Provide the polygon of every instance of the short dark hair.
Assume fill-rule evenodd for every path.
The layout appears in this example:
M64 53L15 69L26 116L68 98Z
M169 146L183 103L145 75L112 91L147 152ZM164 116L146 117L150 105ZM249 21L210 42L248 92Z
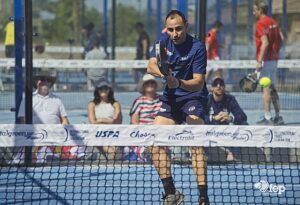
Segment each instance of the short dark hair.
M219 28L223 27L223 23L219 21L215 21L213 25L211 26L214 28L221 29Z
M87 31L92 31L90 30L94 29L94 23L92 22L87 23L86 25L84 25L83 29L85 29Z
M185 16L181 11L177 10L171 10L167 15L165 19L166 22L168 18L172 18L171 19L175 18L175 15L177 15L181 17L184 23L187 23L187 20Z
M266 1L264 0L256 0L254 4L258 9L262 10L263 13L266 14L268 13L268 5Z
M135 28L144 28L144 24L142 22L138 22L135 24Z

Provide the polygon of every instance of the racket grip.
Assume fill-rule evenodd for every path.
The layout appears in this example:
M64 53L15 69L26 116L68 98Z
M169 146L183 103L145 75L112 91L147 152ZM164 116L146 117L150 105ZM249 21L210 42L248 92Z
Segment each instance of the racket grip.
M256 71L255 72L257 76L256 75L256 79L257 81L260 77L260 72Z

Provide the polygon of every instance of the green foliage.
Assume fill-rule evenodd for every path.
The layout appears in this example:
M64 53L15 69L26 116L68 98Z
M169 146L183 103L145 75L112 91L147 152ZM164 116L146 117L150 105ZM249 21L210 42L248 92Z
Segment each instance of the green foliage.
M96 30L103 32L103 15L97 8L85 6L84 9L84 17L82 13L82 0L33 0L32 4L33 6L33 25L34 31L39 33L40 37L32 39L36 42L39 41L48 42L52 45L60 45L67 44L69 38L75 39L75 44L80 46L85 37L81 32L81 27L89 22L93 22ZM153 41L155 34L155 23L156 19L153 15L147 22L147 17L144 11L138 11L133 7L119 3L116 7L116 46L135 46L137 35L134 26L137 21L143 22L146 30L149 27L152 33L148 33ZM111 21L112 13L111 9L108 13L108 34L107 38L109 46L111 43L111 36L112 26ZM0 13L0 25L5 26L8 21L8 11L6 12ZM9 5L12 11L13 9L13 5L12 1ZM150 21L150 26L146 23ZM0 37L2 37L3 32L1 32Z
M42 4L38 5L42 9L50 13L54 14L55 18L54 19L42 20L42 34L43 38L52 44L66 43L68 38L72 38L76 40L75 43L79 46L81 41L86 37L81 35L81 26L86 24L89 22L93 22L95 25L95 29L103 32L103 14L99 12L96 8L85 7L85 14L83 19L77 24L73 22L80 17L80 9L77 15L79 16L74 16L74 0L65 0L63 1L53 1L51 2L47 1ZM134 7L118 4L116 7L116 46L135 46L137 35L135 31L134 26L137 21L140 21L146 24L146 15L144 14L141 15ZM111 37L110 39L112 29L111 18L112 11L109 11L108 21L108 43L111 44ZM75 0L76 1L80 6L80 0Z
M129 6L125 6L119 3L116 7L116 45L121 46L134 46L136 41L137 35L136 30L135 32L134 25L135 25L137 21L142 21L139 14L135 9L134 7ZM110 23L110 31L112 25Z

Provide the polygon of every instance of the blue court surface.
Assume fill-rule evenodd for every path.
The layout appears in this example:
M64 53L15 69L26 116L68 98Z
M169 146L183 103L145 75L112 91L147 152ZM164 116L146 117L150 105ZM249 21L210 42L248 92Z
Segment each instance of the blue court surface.
M123 204L162 204L161 199L163 190L162 185L153 166L149 165L132 165L125 164L110 166L101 165L95 166L71 166L51 167L21 168L0 168L0 204ZM290 205L300 204L300 176L299 165L266 165L229 164L225 165L210 165L208 168L208 177L209 195L211 204L292 204ZM197 189L195 179L191 166L173 165L173 171L175 178L175 185L179 191L185 194L186 199L184 204L197 204ZM268 188L258 183L263 181L267 182ZM259 191L259 185L265 190ZM281 193L277 192L281 189Z

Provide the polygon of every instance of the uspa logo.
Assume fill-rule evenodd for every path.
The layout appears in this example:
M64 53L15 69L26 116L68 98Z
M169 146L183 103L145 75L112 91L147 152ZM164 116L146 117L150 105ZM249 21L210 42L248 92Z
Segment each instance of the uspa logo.
M97 131L96 136L96 138L119 138L119 136L120 132L118 131L108 130L104 130L106 131Z
M254 184L254 188L259 190L264 193L268 192L271 193L278 193L279 195L283 193L286 189L284 185L282 184L271 184L264 180L260 180L260 181Z

